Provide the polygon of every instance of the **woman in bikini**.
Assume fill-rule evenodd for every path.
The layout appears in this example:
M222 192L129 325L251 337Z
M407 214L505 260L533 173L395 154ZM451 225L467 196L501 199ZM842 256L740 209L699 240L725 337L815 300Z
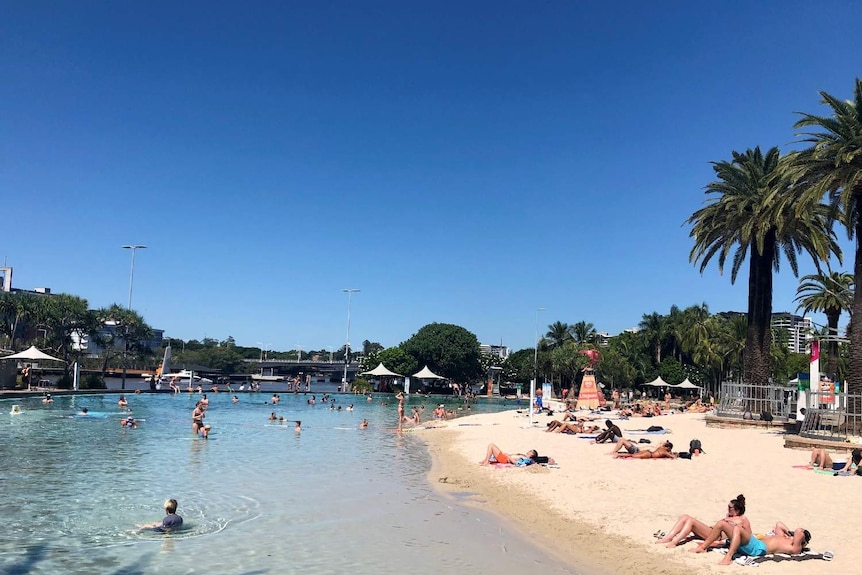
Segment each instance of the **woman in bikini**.
M485 457L480 463L480 465L488 465L492 462L491 458L494 457L494 462L502 464L517 462L520 458L530 459L534 461L537 459L538 455L535 450L530 450L525 454L507 454L503 452L493 443L488 446Z
M689 515L685 514L680 517L667 534L659 538L656 542L658 544L666 544L667 548L672 548L686 542L691 538L703 539L704 541L710 534L713 527ZM730 501L727 508L727 513L724 519L733 519L737 522L749 522L744 516L745 510L745 497L741 494L735 499ZM727 534L728 539L732 534Z
M633 453L627 452L623 453L615 452L613 455L614 458L651 459L656 459L667 458L674 459L678 456L672 451L673 445L671 442L667 441L654 450L647 450L637 451Z

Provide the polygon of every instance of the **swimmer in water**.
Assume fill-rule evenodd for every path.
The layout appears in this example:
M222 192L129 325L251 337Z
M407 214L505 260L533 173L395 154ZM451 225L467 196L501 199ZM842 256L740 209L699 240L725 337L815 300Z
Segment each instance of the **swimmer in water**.
M166 515L161 522L142 525L137 526L141 529L152 529L157 531L166 533L182 527L183 523L183 518L176 513L178 505L177 499L169 499L164 502L164 507Z
M80 416L87 416L89 411L87 407L85 407L77 414Z
M137 421L131 416L121 420L121 427L133 428L137 428Z
M367 419L363 419L359 426L360 429L367 429L368 427L368 421Z
M296 420L295 423L295 432L301 432L301 422L300 420Z

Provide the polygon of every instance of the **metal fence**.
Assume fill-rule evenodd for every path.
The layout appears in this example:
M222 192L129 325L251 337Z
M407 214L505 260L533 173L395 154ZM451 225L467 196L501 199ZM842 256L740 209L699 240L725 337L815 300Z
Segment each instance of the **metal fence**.
M844 441L849 437L862 435L862 395L858 394L816 392L811 391L809 397L808 406L799 432L801 436L813 439Z
M771 414L774 422L779 423L787 421L795 406L797 392L795 388L782 385L758 385L734 382L723 382L720 388L720 397L717 415L724 417L759 419L762 413L767 412Z

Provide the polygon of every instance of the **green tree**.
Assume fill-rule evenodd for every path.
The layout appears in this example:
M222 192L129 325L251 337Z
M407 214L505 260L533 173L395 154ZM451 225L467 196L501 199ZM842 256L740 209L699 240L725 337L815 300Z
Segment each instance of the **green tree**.
M811 145L797 155L795 165L797 169L796 176L801 185L807 188L807 193L818 200L826 194L829 202L845 227L850 238L856 238L854 273L854 284L858 285L862 279L862 80L856 77L853 100L842 101L825 92L820 92L823 104L829 107L830 116L821 116L803 113L795 128L814 128L813 132L805 132L803 141ZM855 394L862 394L862 323L851 321L850 338L848 392ZM851 316L862 317L862 292L856 290L853 297ZM853 413L859 413L862 408L859 404L853 404ZM799 209L798 214L803 217L803 212Z
M572 337L576 343L580 345L589 344L594 344L596 339L596 330L591 322L580 321L570 327Z
M545 337L548 346L551 348L559 347L572 340L572 335L571 326L565 323L558 321L549 325L547 333Z
M732 251L731 283L735 283L739 269L748 258L748 330L745 349L744 381L757 385L766 385L769 381L773 282L773 270L779 270L780 256L783 251L794 275L798 275L797 254L805 250L817 265L822 261L827 261L832 253L840 257L840 251L830 224L827 205L808 200L805 209L806 217L797 217L798 204L790 200L786 166L777 148L771 148L764 155L758 147L743 153L733 152L731 161L713 162L717 179L706 186L706 194L713 194L707 205L694 213L687 221L693 226L690 235L695 240L689 259L694 263L699 262L701 274L713 257L717 255L719 271L723 273L725 262Z
M653 351L656 365L661 364L661 352L662 342L667 334L667 325L664 316L656 312L643 315L641 320L638 325L640 332Z
M417 363L416 359L399 346L383 349L377 354L378 362L382 362L385 366L394 372L406 376L410 376L414 373L418 372L421 367ZM377 366L375 364L372 368Z
M838 325L841 313L845 310L850 311L854 295L854 278L850 273L831 272L802 276L795 300L799 303L798 309L802 309L803 313L816 312L823 312L827 318L828 334L827 359L827 372L834 375L837 371L838 355Z
M513 353L504 361L502 367L503 369L501 377L506 381L528 384L533 377L534 365L534 349L528 348Z
M482 377L483 371L480 360L479 342L475 335L464 328L456 325L439 323L432 323L423 327L409 339L401 344L402 348L417 361L417 365L427 365L432 371L455 381L465 383L472 382Z

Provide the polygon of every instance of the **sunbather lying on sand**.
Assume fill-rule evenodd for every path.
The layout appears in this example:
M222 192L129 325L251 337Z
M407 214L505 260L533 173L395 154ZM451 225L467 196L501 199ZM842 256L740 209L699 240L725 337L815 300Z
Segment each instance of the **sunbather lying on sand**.
M501 451L494 443L488 445L485 457L482 461L478 462L482 465L488 465L495 462L503 464L510 463L516 463L521 458L530 459L535 462L538 458L537 450L530 450L525 454L508 454Z
M631 445L638 450L633 453L627 448L627 453L621 453L614 451L613 458L651 459L669 458L674 459L678 457L673 451L673 443L666 441L654 450L640 450L628 440L621 439L617 446L624 442Z
M791 531L782 523L778 521L771 535L766 535L759 539L751 534L751 527L737 524L733 527L727 554L718 564L727 565L731 564L735 554L739 554L754 557L776 553L799 554L811 539L811 535L806 529L800 528ZM707 549L699 545L695 551L701 552ZM716 531L715 526L710 536ZM708 543L709 538L703 542Z
M546 431L548 432L567 433L591 433L600 429L596 426L589 426L585 427L583 423L579 421L571 423L567 423L555 420L548 424Z
M668 533L656 541L657 544L662 543L671 548L686 542L692 537L704 540L708 538L715 524L711 527L687 514L680 517ZM735 524L748 523L748 519L744 517L745 509L745 496L741 494L735 499L730 501L727 508L727 513L724 519L732 519ZM727 525L728 529L725 533L726 538L730 538L732 534L732 525Z

